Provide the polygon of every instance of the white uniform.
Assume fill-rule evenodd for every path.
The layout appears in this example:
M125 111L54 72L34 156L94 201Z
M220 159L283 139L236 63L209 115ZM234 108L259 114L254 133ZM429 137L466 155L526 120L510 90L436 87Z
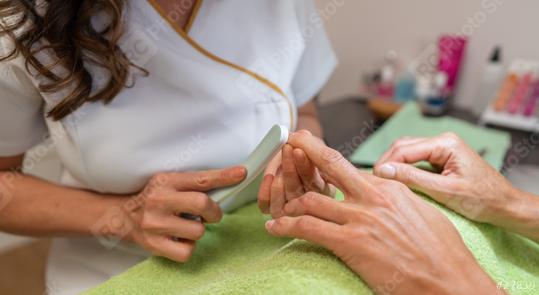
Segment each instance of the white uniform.
M175 11L163 12L146 0L130 0L126 13L127 30L120 46L130 59L150 72L147 78L132 70L133 87L124 89L110 104L88 103L60 122L44 117L44 112L56 104L65 94L44 94L36 90L39 80L26 73L22 57L0 64L0 157L20 154L41 140L47 131L51 134L63 166L61 184L106 193L128 194L139 191L153 174L163 171L195 171L235 165L245 159L273 124L281 124L293 128L297 122L297 108L312 99L325 84L336 66L336 59L312 0L225 0L207 0L200 3L187 33L177 29L163 17L174 18ZM53 244L49 260L47 280L52 294L72 294L93 287L145 258L118 250L107 250L94 239L56 239ZM98 68L87 65L94 77L104 77ZM2 38L2 49L10 48L10 40ZM104 79L95 78L97 90ZM103 24L97 17L95 26Z

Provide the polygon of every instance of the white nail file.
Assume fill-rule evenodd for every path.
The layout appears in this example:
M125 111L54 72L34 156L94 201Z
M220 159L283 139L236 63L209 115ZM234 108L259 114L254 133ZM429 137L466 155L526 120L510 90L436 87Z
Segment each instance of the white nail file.
M216 190L209 192L209 196L222 207L224 202L231 203L231 199L236 196L260 175L269 163L278 153L287 142L289 134L288 128L280 125L274 125L256 148L243 163L239 164L246 168L247 172L246 178L240 183L236 185Z

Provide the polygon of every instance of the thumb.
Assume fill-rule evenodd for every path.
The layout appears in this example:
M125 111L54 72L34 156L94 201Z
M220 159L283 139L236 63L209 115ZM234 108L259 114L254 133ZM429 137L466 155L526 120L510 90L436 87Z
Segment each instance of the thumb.
M374 172L375 175L383 178L390 179L401 182L409 187L420 191L434 198L436 201L444 203L451 195L451 188L454 180L449 177L422 170L410 164L390 162L389 163L385 163L375 167Z

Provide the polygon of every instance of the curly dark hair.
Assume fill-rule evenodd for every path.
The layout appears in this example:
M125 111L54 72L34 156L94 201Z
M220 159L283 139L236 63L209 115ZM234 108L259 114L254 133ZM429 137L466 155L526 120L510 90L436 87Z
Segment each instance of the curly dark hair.
M20 54L24 57L27 71L45 77L47 82L39 84L39 90L44 93L55 93L68 89L74 89L46 114L55 120L63 119L87 102L101 101L108 104L127 84L130 68L134 67L148 74L145 70L132 63L120 48L118 44L123 32L123 23L122 19L127 0L0 0L0 34L9 36L13 40L15 47L5 56L0 57L0 62L16 57ZM107 70L110 77L105 86L94 93L92 91L93 78L85 67L84 62L94 64ZM107 16L108 23L98 31L92 24L92 18L101 12ZM44 50L53 53L53 62L45 65L37 59L37 54ZM67 75L57 75L56 66L67 70Z

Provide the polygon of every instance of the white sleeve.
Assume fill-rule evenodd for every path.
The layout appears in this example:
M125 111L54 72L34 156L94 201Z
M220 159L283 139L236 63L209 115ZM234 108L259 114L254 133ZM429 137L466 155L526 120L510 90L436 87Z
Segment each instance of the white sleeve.
M27 75L22 61L20 56L15 59L0 62L0 156L13 156L23 153L36 144L42 141L46 131L46 126L43 111L43 99ZM4 57L8 49L6 41L6 36L0 39L0 55Z
M296 10L299 23L305 43L305 50L292 83L292 89L297 106L302 106L318 95L333 73L337 65L337 59L324 27L324 21L320 16L312 0L298 0Z

